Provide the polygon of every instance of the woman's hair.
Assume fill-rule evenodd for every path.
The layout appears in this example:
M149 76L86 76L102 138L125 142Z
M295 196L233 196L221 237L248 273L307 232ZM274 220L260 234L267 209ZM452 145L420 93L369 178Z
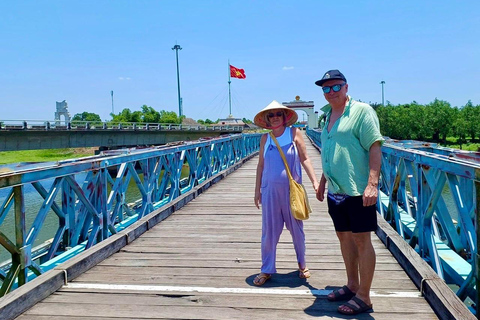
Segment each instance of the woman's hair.
M271 119L268 116L269 112L270 113L274 111L270 111L268 112L264 112L264 117L265 123L266 123L268 127L271 127L272 126L269 119ZM283 110L279 110L282 112L283 123L285 124L286 116L285 112Z

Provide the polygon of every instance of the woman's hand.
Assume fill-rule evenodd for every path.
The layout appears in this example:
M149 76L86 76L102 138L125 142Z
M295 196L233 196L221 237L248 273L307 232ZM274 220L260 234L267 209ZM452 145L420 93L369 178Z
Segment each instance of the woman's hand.
M261 199L261 193L260 191L256 192L258 191L255 192L254 200L255 206L259 209L260 209Z
M324 200L324 196L325 190L326 180L322 178L318 187L316 191L316 198L320 201L322 202Z

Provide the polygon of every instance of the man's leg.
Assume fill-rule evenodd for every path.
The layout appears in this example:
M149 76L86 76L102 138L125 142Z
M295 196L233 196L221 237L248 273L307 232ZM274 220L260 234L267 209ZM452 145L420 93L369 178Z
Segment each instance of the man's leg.
M371 240L371 232L364 232L360 233L352 234L358 251L359 257L358 264L359 262L360 285L358 290L356 296L367 304L371 304L370 297L370 291L373 279L376 261L376 256Z
M337 236L340 241L341 250L344 262L346 268L347 278L347 286L352 292L356 292L359 288L360 284L359 275L359 252L357 249L352 232L337 232Z
M375 267L376 259L375 251L371 242L371 232L364 232L360 233L356 233L352 234L355 245L358 250L358 262L360 278L360 283L357 291L356 292L356 297L361 300L367 305L371 305L370 294L371 284L372 284ZM349 313L350 308L346 306L342 305L338 309ZM350 300L349 303L355 306L360 307L354 300Z

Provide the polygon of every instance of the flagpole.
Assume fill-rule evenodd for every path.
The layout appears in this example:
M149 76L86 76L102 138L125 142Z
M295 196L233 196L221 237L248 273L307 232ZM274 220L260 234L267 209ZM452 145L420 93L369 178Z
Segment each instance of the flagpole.
M231 78L230 63L228 59L228 80L229 96L229 117L233 116L232 115L231 106L231 91L230 87L231 83Z

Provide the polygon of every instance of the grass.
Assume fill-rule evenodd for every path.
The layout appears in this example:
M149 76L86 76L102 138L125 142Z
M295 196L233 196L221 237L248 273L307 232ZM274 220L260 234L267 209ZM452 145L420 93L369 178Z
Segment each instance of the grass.
M445 147L453 148L468 151L473 151L477 152L480 151L480 143L478 143L478 140L472 141L467 141L462 143L458 143L460 142L458 138L452 137L447 137L446 142L447 143L439 143L439 145L441 145Z
M66 149L54 149L32 150L16 151L0 152L0 164L4 164L32 162L48 162L69 159L77 158L94 155L94 150L97 148L70 148Z
M454 145L450 145L449 147L458 149L463 150L470 151L474 151L479 152L480 150L480 143L468 143L470 144Z

